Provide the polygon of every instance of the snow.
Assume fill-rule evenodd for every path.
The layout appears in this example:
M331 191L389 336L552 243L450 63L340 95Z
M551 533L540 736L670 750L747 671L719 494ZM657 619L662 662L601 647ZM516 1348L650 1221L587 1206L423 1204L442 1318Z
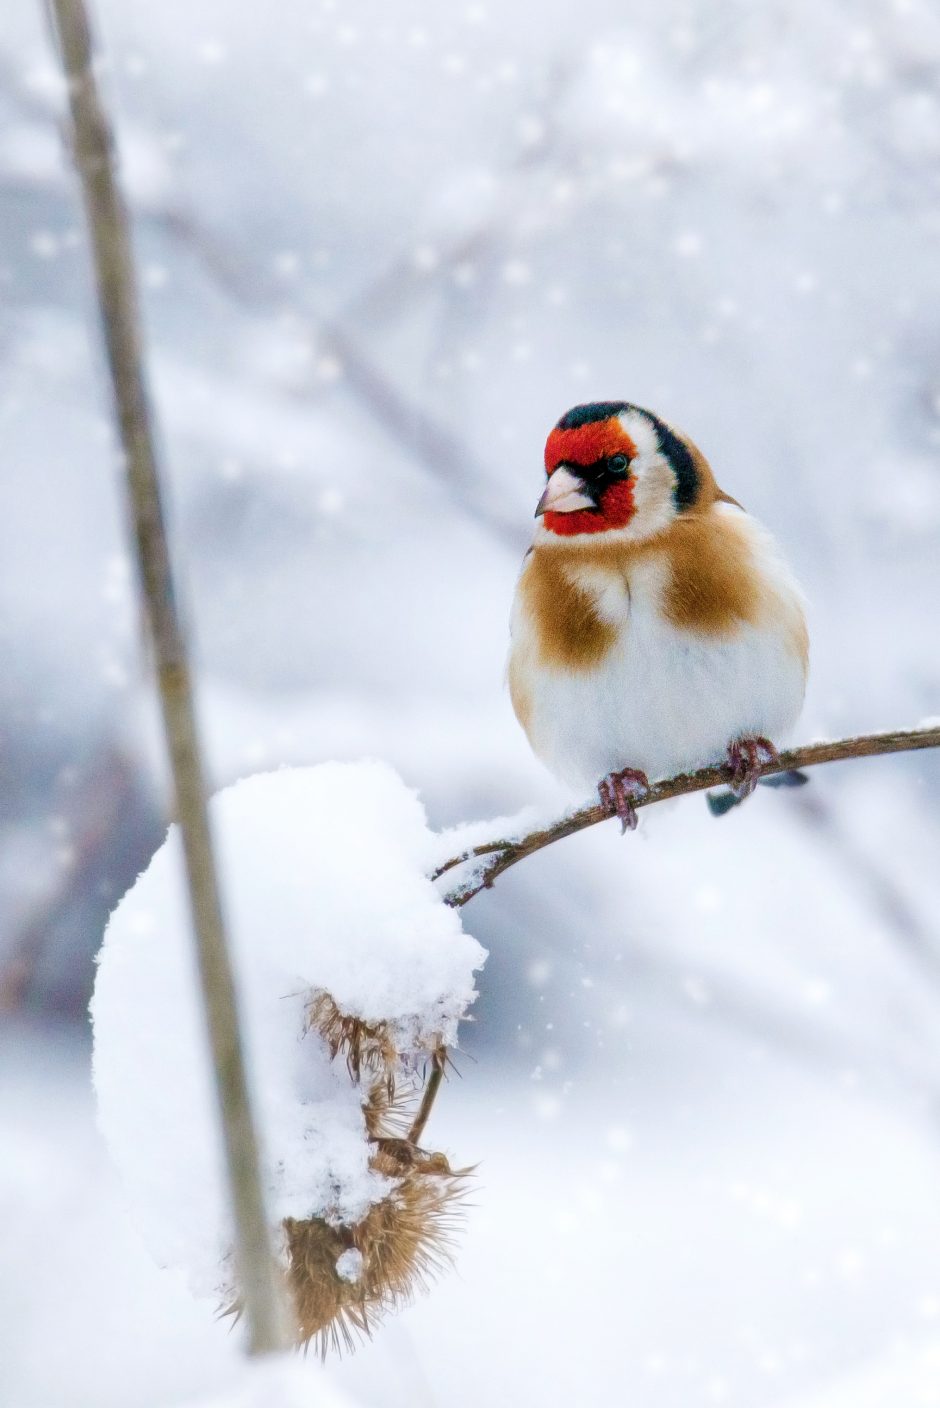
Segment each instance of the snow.
M517 727L503 683L512 590L530 534L546 430L574 402L613 396L647 404L691 433L726 488L774 531L811 599L812 673L798 741L909 726L940 711L936 613L940 536L936 92L940 10L928 0L804 0L623 6L609 0L471 6L287 0L272 13L245 0L96 5L124 164L132 167L134 235L181 587L193 633L200 712L214 787L261 769L381 756L422 792L442 860L447 826L536 807L541 820L566 808ZM695 797L644 810L636 836L598 825L517 865L459 913L490 953L457 1064L436 1105L428 1137L457 1164L480 1163L456 1270L337 1370L362 1403L597 1402L625 1398L651 1408L811 1408L864 1392L882 1408L910 1400L905 1368L936 1340L938 1284L940 753L925 751L816 768L800 793L760 791L721 822ZM0 587L5 668L0 685L0 961L37 945L24 1003L41 1029L1 1022L2 1390L15 1408L152 1408L225 1389L241 1343L174 1272L159 1272L121 1213L127 1198L93 1129L81 1025L106 915L164 838L165 766L131 590L111 570L128 553L80 204L57 126L64 91L38 4L5 5L0 37L0 420L7 473L0 474ZM339 326L373 379L322 337L323 321ZM488 842L504 828L480 820L462 839ZM607 1142L613 1128L633 1140L623 1155Z
M336 1222L355 1223L388 1191L388 1182L370 1169L362 1105L367 1092L353 1085L342 1055L333 1062L317 1031L306 1031L311 995L326 991L343 1015L385 1025L407 1075L436 1044L457 1045L459 1024L476 995L473 977L487 956L425 877L436 845L419 799L386 764L366 762L281 770L244 779L212 798L210 812L218 848L249 1067L265 1159L265 1183L271 1222L322 1215ZM117 907L105 933L92 1006L94 1029L94 1078L101 1128L123 1180L135 1218L159 1263L185 1269L197 1294L225 1294L231 1237L182 877L181 841L175 826L145 872Z
M272 1357L244 1363L223 1391L174 1403L171 1408L314 1408L355 1408L354 1400L341 1393L326 1380L321 1370L311 1362Z
M908 1408L937 1408L940 1403L940 1339L926 1336L898 1346L891 1352L864 1363L860 1369L838 1377L822 1391L774 1402L773 1408L890 1408L894 1405L904 1405ZM932 1299L923 1305L926 1319L937 1314L938 1303Z
M434 859L434 868L458 857L466 855L478 846L498 842L517 842L534 830L546 827L558 819L558 807L542 807L526 806L515 814L468 822L444 829L438 836ZM466 872L462 865L446 872L452 881L456 873L466 880Z
M363 1254L355 1248L351 1248L341 1254L336 1263L336 1270L341 1279L350 1282L355 1282L360 1279L363 1268Z
M735 1408L849 1408L855 1388L865 1408L896 1408L929 1391L937 1344L940 1151L932 1128L900 1081L880 1096L867 1080L849 1084L844 1070L784 1059L769 1026L760 1038L722 1022L716 1010L688 1009L663 989L642 985L647 1009L633 1026L629 1066L609 1051L602 1083L577 1076L567 1097L559 1073L545 1073L561 1112L538 1101L545 1084L476 1067L444 1094L435 1113L435 1138L481 1161L457 1269L348 1359L327 1361L322 1390L393 1408L434 1400L463 1408L482 1402L535 1402L556 1408L603 1400L619 1384L644 1408L712 1408L715 1380L725 1379ZM231 1395L242 1382L238 1340L173 1276L158 1271L121 1214L121 1189L94 1133L83 1052L9 1023L0 1035L0 1112L6 1152L0 1190L9 1285L23 1287L41 1267L42 1306L10 1294L4 1353L4 1389L15 1408L159 1408Z

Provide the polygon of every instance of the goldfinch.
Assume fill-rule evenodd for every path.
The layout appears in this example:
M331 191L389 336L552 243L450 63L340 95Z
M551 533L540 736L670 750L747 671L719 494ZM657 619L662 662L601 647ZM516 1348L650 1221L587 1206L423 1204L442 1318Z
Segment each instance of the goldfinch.
M802 707L808 663L808 638L800 589L769 533L718 487L709 464L695 445L648 410L620 401L578 405L563 416L548 437L545 452L547 484L536 508L537 528L519 578L512 611L509 680L512 705L536 755L562 780L577 788L597 786L603 803L631 830L636 824L635 803L653 780L728 760L732 767L732 791L739 800L753 791L763 766L778 757L774 742L793 726Z

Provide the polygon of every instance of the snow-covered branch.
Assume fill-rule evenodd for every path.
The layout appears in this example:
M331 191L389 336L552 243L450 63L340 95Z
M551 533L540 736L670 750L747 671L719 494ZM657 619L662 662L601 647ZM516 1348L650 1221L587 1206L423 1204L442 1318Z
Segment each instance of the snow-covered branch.
M447 860L436 869L432 878L436 879L465 865L470 866L470 873L448 894L448 902L457 908L465 904L483 889L491 887L498 876L520 861L549 845L610 818L614 813L599 803L593 803L566 815L548 827L536 829L521 837L501 839L479 844ZM940 747L940 724L931 723L914 729L862 735L831 741L813 743L780 752L778 762L762 770L766 777L835 761ZM637 808L730 783L731 769L726 765L708 767L654 783L646 796L636 802Z

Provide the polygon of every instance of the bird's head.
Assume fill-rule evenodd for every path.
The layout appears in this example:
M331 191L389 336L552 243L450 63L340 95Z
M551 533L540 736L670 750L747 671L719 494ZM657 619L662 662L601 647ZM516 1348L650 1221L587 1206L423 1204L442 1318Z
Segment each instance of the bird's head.
M629 540L642 540L663 531L675 517L699 502L709 469L698 451L651 412L626 402L601 402L577 406L567 412L550 433L544 450L548 483L535 511L541 521L536 540L543 542L610 533Z

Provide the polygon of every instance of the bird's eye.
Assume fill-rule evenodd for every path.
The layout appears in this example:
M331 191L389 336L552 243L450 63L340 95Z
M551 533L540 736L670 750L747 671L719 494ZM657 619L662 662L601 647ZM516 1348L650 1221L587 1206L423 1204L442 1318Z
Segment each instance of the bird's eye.
M626 472L629 462L627 456L623 454L616 454L608 459L608 467L612 472L620 474Z

